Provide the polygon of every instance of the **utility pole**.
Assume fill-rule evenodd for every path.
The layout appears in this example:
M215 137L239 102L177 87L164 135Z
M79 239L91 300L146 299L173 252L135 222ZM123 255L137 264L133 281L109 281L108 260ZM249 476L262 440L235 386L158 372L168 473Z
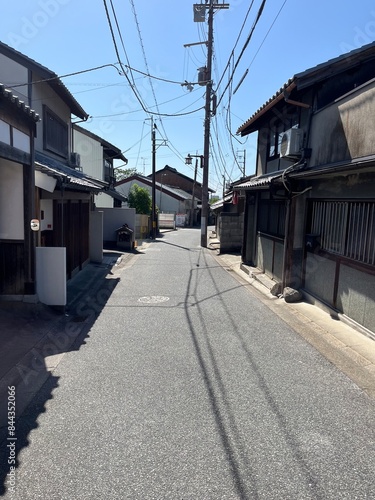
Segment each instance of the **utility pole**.
M212 79L211 81L212 69L213 34L213 0L210 0L208 10L208 39L207 52L206 87L205 110L204 133L204 155L203 170L202 193L201 236L201 247L207 247L208 206L208 179L209 175L210 133L211 105Z
M213 18L215 9L228 9L230 4L224 3L217 3L218 0L206 0L206 4L194 4L194 22L203 22L205 19L205 12L208 11L208 32L207 49L206 82L205 109L204 132L204 147L202 193L201 231L201 247L207 247L208 205L208 190L209 168L210 144L210 122L211 118L212 80L212 66L213 44Z
M152 137L152 214L151 218L152 220L152 239L155 240L156 238L156 199L155 201L156 194L155 183L156 161L156 125L153 121L153 117L151 117Z

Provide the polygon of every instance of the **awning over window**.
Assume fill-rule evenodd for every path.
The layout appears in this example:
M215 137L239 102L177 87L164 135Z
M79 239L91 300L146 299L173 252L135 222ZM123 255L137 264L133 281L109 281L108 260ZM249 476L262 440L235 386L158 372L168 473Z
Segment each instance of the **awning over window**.
M237 184L232 188L235 190L248 190L267 187L271 184L272 181L276 179L281 178L283 172L277 171L272 173L259 176L258 177L254 177L247 181L243 183Z
M85 175L84 173L73 169L63 163L36 152L35 157L36 182L52 187L52 184L47 184L45 177L38 175L38 182L37 179L37 172L53 178L57 181L58 180L70 188L97 193L105 190L106 184L100 181ZM47 189L42 185L37 187L40 187Z

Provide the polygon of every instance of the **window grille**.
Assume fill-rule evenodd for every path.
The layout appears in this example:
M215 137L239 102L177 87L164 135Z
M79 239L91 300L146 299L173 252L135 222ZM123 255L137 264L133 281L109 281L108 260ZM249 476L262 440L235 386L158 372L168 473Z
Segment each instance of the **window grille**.
M314 201L312 205L311 225L310 232L318 237L320 248L325 251L352 259L368 265L375 265L375 202L329 201Z
M48 108L44 105L44 122L43 126L44 144L44 149L55 153L65 158L67 157L68 147L68 125L62 120L54 113Z

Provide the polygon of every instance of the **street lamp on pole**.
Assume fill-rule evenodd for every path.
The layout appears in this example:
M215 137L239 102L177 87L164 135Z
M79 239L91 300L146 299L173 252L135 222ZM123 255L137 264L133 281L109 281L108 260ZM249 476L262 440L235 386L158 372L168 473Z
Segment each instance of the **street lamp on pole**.
M194 155L188 154L186 158L185 159L185 164L190 165L192 164L192 158L200 158L200 167L203 168L204 164L204 156L202 155Z

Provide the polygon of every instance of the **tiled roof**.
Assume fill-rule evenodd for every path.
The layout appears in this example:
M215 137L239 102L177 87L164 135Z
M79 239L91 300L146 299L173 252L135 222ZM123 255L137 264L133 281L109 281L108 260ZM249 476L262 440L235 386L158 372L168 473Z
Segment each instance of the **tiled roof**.
M248 128L250 124L272 107L284 97L284 92L290 92L296 87L299 89L310 85L316 81L326 78L328 74L333 75L343 67L350 67L358 63L359 60L365 60L367 57L374 56L375 48L375 41L364 46L327 61L304 71L296 74L291 78L269 99L244 123L237 129L237 134L239 134Z
M24 101L20 100L18 96L14 95L11 90L7 89L4 84L0 83L0 95L7 99L13 106L19 109L23 112L30 118L37 123L40 119L39 114L34 111L30 106L26 105Z
M175 198L183 201L187 199L191 199L191 195L180 189L179 188L171 187L165 184L155 181L155 186L158 190L170 195ZM152 180L150 177L146 177L139 174L136 174L121 180L117 182L115 186L119 186L130 183L135 183L138 181L148 186L152 186Z
M64 182L71 185L73 187L81 188L85 190L98 192L104 190L103 182L85 175L84 173L77 171L58 161L36 151L35 156L35 165L38 170L47 174L60 179Z
M224 204L226 202L232 202L233 197L233 193L231 192L227 194L225 194L224 198L221 199L210 205L210 207L213 211L214 210L221 208Z
M243 183L237 184L232 187L236 190L258 188L265 187L269 185L271 181L279 178L282 176L282 172L277 171L272 173L263 175L256 177L254 177L249 180Z
M70 108L71 112L76 116L85 120L89 115L85 112L81 106L61 80L58 75L39 63L11 47L0 41L0 53L4 54L7 57L32 70L50 85L54 90ZM12 85L8 84L11 88Z

